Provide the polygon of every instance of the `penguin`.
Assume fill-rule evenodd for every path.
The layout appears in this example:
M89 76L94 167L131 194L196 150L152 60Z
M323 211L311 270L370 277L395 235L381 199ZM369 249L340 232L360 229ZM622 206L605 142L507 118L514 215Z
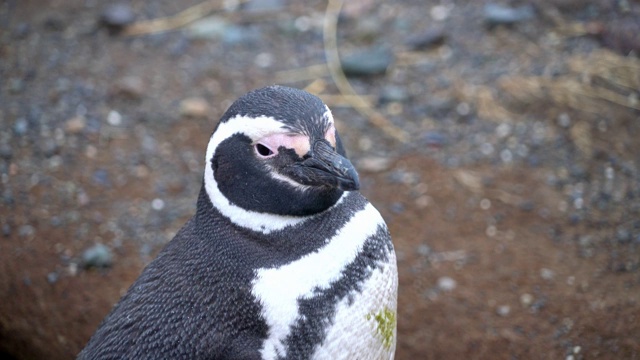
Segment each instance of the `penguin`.
M379 212L359 192L359 177L353 165L347 158L330 110L319 98L302 90L274 85L249 92L233 103L222 117L211 136L206 151L206 165L195 214L146 268L102 322L78 357L84 359L393 359L396 345L397 263L389 231Z

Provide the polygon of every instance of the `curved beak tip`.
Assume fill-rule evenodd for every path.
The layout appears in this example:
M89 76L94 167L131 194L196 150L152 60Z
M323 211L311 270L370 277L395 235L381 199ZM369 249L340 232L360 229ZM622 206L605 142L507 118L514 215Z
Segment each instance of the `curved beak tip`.
M345 173L346 176L338 178L338 182L337 187L344 191L352 191L359 190L360 186L359 177L357 172L353 166L350 166Z

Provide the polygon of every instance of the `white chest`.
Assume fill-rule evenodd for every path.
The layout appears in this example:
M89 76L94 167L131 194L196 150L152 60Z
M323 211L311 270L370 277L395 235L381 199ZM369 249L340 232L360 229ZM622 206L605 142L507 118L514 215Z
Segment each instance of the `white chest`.
M376 244L378 251L385 258L373 261L369 258L363 259L362 253L367 241L374 238L381 227L386 227L380 215L372 205L368 204L365 208L354 214L351 218L326 245L316 252L309 254L294 262L277 268L264 268L257 271L252 292L262 305L262 314L270 329L261 351L263 359L285 358L294 346L307 340L296 337L296 332L304 333L318 340L304 357L319 359L392 359L395 349L397 285L397 271L395 254L382 244Z

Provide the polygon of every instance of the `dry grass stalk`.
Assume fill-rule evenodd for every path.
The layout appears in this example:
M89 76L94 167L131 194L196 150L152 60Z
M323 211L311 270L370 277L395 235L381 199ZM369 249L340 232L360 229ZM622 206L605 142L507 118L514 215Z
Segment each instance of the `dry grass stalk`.
M571 73L557 78L539 77L507 77L500 79L499 85L502 90L524 103L531 104L547 99L560 105L564 105L574 109L601 114L604 108L603 103L615 104L629 109L640 110L640 105L638 101L638 89L640 89L640 61L632 58L623 57L607 51L596 51L586 58L582 55L573 56L568 61Z
M403 130L397 127L376 110L353 89L342 70L338 52L337 41L337 23L339 14L343 4L343 0L329 0L324 19L323 29L325 54L330 74L334 82L345 99L349 101L350 105L368 119L372 124L380 129L390 136L401 142L408 142L409 138L408 134Z
M213 11L222 9L224 6L222 0L207 0L186 9L175 15L167 17L136 22L126 27L122 34L126 36L135 36L163 32L178 29L206 16ZM247 0L238 0L238 4L249 1Z

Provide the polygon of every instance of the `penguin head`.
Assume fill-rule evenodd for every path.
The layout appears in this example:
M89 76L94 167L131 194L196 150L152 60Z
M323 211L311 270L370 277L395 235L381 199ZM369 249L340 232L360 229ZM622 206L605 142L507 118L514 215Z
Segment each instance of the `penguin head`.
M347 158L329 109L319 98L301 90L279 86L271 86L249 92L233 103L223 116L211 137L207 148L204 185L212 204L233 221L240 217L272 215L283 217L305 217L321 212L335 204L346 191L359 189L359 180L356 170Z

